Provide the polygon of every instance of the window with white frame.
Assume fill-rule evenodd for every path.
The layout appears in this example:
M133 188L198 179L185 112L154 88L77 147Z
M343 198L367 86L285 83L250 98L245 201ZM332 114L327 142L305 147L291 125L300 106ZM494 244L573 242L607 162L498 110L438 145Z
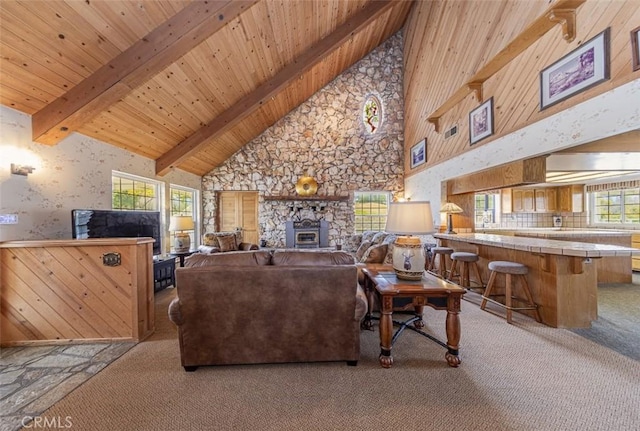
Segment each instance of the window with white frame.
M603 190L590 193L591 223L597 225L618 225L636 227L640 226L640 187L632 187L630 188Z
M170 187L170 216L189 216L193 218L194 222L194 230L184 232L190 234L191 240L192 248L199 246L199 219L200 215L198 210L199 194L199 190L171 184Z
M161 192L163 183L158 181L120 172L112 171L112 209L121 210L156 211L161 211Z
M381 231L385 230L389 205L391 198L391 193L383 191L372 191L368 192L354 192L355 230L356 233L361 233L368 230Z

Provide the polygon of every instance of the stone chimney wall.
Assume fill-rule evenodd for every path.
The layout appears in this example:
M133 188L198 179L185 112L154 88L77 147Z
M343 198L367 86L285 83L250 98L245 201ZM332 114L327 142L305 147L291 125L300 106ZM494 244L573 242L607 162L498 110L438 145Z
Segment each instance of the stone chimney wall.
M237 152L224 163L203 177L203 220L205 232L214 232L217 228L216 193L220 191L247 191L254 190L259 192L259 220L260 238L265 239L269 247L285 247L285 222L297 218L324 219L330 223L329 240L331 245L344 236L354 233L353 191L388 191L401 195L404 187L403 149L404 139L402 34L398 32L361 60ZM374 134L369 134L362 123L362 109L368 95L375 95L382 103L383 116L381 125ZM318 183L317 200L296 199L295 183L304 175L312 176ZM290 196L291 200L270 200L268 196ZM323 200L323 196L342 196L347 200Z

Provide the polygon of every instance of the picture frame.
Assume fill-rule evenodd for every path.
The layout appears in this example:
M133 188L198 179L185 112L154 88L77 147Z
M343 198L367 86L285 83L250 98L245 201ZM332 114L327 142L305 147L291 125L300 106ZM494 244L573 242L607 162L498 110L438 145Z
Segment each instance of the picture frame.
M540 107L541 111L584 91L610 78L610 27L605 30L560 59L540 72Z
M411 146L410 154L410 158L411 162L410 165L411 169L412 169L426 162L426 150L427 152L426 143L426 138L424 138L412 147Z
M640 26L634 29L630 32L631 36L632 58L632 70L635 71L640 69Z
M494 134L493 96L491 97L469 113L469 127L470 145L473 145L482 140Z

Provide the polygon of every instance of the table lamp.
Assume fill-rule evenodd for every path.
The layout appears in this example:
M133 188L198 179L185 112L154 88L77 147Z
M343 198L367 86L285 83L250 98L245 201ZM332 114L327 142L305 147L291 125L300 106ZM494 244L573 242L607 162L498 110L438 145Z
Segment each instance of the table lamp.
M457 213L463 213L463 209L454 203L448 202L441 207L440 212L447 214L447 230L444 232L447 234L457 234L453 229L452 214Z
M394 243L393 255L393 267L397 278L407 280L421 280L425 266L425 253L420 238L411 236L430 234L434 232L434 226L430 202L409 201L405 202L394 202L390 204L385 231L391 233L399 235Z
M188 233L184 233L185 230L194 230L194 222L192 216L172 216L170 219L169 231L174 231L174 249L176 253L182 253L190 251L190 236Z

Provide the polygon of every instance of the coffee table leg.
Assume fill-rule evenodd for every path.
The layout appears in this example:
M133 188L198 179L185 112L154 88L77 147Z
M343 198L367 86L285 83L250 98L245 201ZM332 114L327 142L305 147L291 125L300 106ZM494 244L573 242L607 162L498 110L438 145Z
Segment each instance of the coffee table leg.
M391 297L382 297L382 307L380 319L380 325L379 329L380 333L380 342L381 350L379 358L380 364L385 368L390 368L393 363L393 358L391 354L392 342L393 320L392 321L393 301Z
M364 286L363 286L367 300L368 305L366 314L361 326L362 329L373 331L373 324L372 311L374 304L374 294L373 289L375 289L371 281L367 275L364 281Z
M457 310L450 307L447 311L446 325L447 343L447 353L445 354L445 358L449 366L454 367L458 367L461 362L458 349L459 348L460 332L459 309L459 305Z
M420 305L415 305L414 308L414 312L416 317L419 317L419 319L414 321L413 324L415 328L420 329L424 328L425 324L423 320L423 316L424 306Z

